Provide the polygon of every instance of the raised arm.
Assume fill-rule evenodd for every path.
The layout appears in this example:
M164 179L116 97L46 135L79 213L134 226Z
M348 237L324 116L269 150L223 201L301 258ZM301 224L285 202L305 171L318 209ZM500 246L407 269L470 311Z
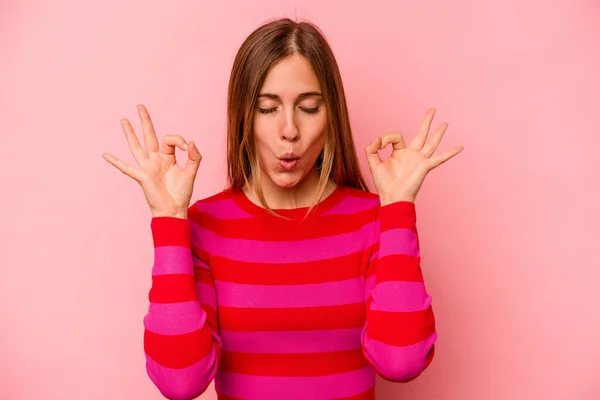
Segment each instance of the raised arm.
M147 361L146 368L151 379L166 398L179 400L195 398L205 390L217 371L221 342L217 334L216 317L216 295L207 260L195 257L192 250L188 215L195 177L202 157L194 144L177 135L166 135L160 147L149 113L143 105L138 105L138 112L141 120L145 148L141 145L129 121L122 118L121 123L131 152L140 168L132 166L108 153L102 155L106 160L141 186L152 215L151 227L155 252L149 310L144 320L144 347ZM182 169L176 161L176 148L189 153L185 165Z
M430 297L426 290L420 265L419 241L416 226L415 200L427 174L462 151L464 146L458 145L438 155L434 154L447 128L448 123L442 123L429 138L429 132L436 110L432 108L427 111L416 135L407 147L402 133L392 133L377 138L364 148L374 184L381 199L376 218L379 226L375 228L373 252L367 272L366 287L367 311L366 324L363 334L363 348L365 356L382 377L392 381L407 381L415 378L431 363L434 353L434 345L437 337ZM389 145L393 148L391 154L384 162L378 152Z

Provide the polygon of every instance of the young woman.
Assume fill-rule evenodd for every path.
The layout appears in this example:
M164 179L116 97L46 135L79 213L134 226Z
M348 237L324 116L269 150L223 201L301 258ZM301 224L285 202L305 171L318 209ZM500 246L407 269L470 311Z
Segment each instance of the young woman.
M373 399L376 373L389 381L404 382L415 378L432 362L436 333L430 298L425 287L421 270L414 201L427 173L463 150L460 145L440 155L434 155L448 124L442 124L427 141L434 110L429 111L413 141L407 146L400 132L379 137L364 149L378 194L369 193L358 165L341 77L334 56L323 35L313 24L282 19L263 25L246 38L233 64L228 93L228 188L190 206L193 184L202 157L194 143L174 134L165 136L160 147L147 109L137 106L143 126L145 149L141 146L128 120L121 120L128 144L140 168L128 165L107 153L105 159L141 185L152 214L151 229L155 250L149 310L144 320L144 345L148 375L164 396L171 399L192 399L203 393L214 378L219 399ZM184 168L179 167L175 159L176 147L189 154ZM377 152L391 144L392 156L383 162Z

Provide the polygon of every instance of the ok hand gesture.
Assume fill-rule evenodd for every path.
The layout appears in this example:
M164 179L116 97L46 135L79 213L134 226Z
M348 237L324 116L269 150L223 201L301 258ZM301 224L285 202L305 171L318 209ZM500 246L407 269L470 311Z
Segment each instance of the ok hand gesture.
M138 164L139 168L129 165L107 152L101 156L123 173L138 182L142 188L153 217L166 216L170 217L187 218L187 213L193 190L193 185L202 157L192 140L188 144L182 136L176 135L165 135L159 153L159 144L149 113L143 105L137 105L142 124L145 150L141 145L130 123L127 119L120 120L128 143L133 156ZM188 152L188 158L184 168L180 168L176 162L175 153L175 147Z
M430 126L435 113L435 109L430 109L425 116L417 133L407 147L401 133L394 133L379 137L365 147L365 151L374 182L379 195L382 206L393 202L402 201L414 202L427 174L434 169L459 153L463 150L463 146L458 145L438 155L434 154L447 128L448 124L442 124L428 140ZM379 150L385 148L388 144L392 144L393 149L390 157L384 161L379 156Z

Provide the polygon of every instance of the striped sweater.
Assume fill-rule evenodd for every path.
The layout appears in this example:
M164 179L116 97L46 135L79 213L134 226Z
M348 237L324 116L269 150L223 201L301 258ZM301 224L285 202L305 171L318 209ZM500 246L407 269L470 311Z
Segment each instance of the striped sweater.
M190 206L187 219L155 217L150 223L154 246L154 260L148 312L144 319L144 345L147 373L162 394L169 399L192 399L203 393L214 378L218 398L223 400L240 399L373 399L376 373L388 381L403 382L416 378L432 361L437 334L431 304L422 276L414 202L397 202L380 207L378 195L340 185L303 221L307 208L276 211L290 218L286 221L270 215L266 210L250 201L243 192L228 189Z

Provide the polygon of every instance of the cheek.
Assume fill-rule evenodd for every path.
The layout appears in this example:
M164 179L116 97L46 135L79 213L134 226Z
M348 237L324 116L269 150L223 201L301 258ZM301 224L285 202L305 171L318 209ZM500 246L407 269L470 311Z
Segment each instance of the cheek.
M276 121L272 118L264 118L258 117L254 119L253 130L254 137L257 142L260 142L264 145L269 145L273 143L277 140L279 136L278 129Z
M301 129L303 127L305 131L316 132L318 133L323 131L326 129L327 121L327 116L325 110L321 110L319 114L315 115L307 115L303 117Z
M311 138L311 144L310 146L313 151L319 153L324 146L327 134L327 130L326 121L320 121L312 127Z
M253 137L256 149L262 152L269 142L269 129L268 124L266 124L259 118L255 118L253 126Z
M264 135L264 131L256 130L254 136L254 141L255 151L260 167L267 170L270 169L270 164L274 164L273 155L270 144L269 138Z
M263 163L267 157L269 152L269 149L267 143L266 143L259 137L255 135L254 139L255 143L255 147L258 158L261 163Z

